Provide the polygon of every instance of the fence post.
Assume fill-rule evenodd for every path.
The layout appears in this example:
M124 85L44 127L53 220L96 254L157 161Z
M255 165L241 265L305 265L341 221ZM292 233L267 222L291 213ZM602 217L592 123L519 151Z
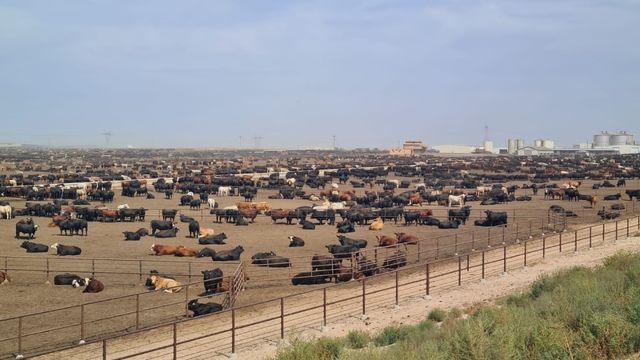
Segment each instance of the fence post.
M524 244L524 267L527 267L527 245L528 241L525 241Z
M484 280L485 276L485 252L483 249L482 254L482 270L481 279Z
M578 230L575 230L574 233L574 252L577 252L578 241L578 237L577 234Z
M455 235L455 249L454 253L457 257L458 253L458 235L457 233L453 235Z
M284 297L281 297L280 300L280 317L281 321L280 331L281 339L284 339Z
M505 242L505 230L506 226L503 225L502 228L502 243L504 246Z
M545 258L546 252L546 238L543 234L543 239L542 237L543 243L543 247L542 251L543 250L542 254L543 258Z
M362 283L362 315L365 315L366 313L366 299L365 294L366 288L365 284L366 282L366 278L363 278Z
M420 261L420 246L421 240L419 239L416 245L417 245L417 259L419 263Z
M488 227L487 243L487 247L490 248L491 246L490 242L491 234L491 227Z
M627 221L626 230L626 236L629 237L629 226L630 228L629 222L629 218L627 218L626 223Z
M430 265L428 262L426 265L426 281L425 279L426 285L426 296L429 296L430 294Z
M398 306L399 302L399 272L400 271L396 270L395 275L395 305Z
M191 283L192 279L192 263L190 262L188 262L188 282Z
M50 274L50 263L48 257L46 260L46 278L48 281Z
M174 322L172 327L173 333L173 359L176 360L177 358L177 324L178 323Z
M602 228L602 242L606 241L605 240L605 223L603 223Z
M22 316L18 318L18 354L22 355L22 338L23 322L23 318Z
M235 344L236 346L235 338L236 332L235 334L236 329L235 322L235 308L232 308L231 315L232 320L231 333L231 339L232 343L231 346L232 350L232 354L235 354Z
M458 257L458 286L461 286L461 259L462 258Z
M139 279L141 282L143 277L142 272L142 260L138 260L139 266Z
M96 277L95 276L95 259L92 259L92 276Z
M592 247L592 228L594 227L590 226L589 229L589 249L593 248Z
M506 255L507 249L506 245L504 246L503 247L503 272L506 273L507 271L507 266L506 259L507 259Z
M474 251L475 251L475 230L473 230L472 233L472 246L471 250Z
M561 254L562 250L562 232L560 232L559 237L559 251Z
M327 322L327 309L326 292L326 288L327 287L323 288L323 326L327 327L326 326Z
M102 359L104 360L108 359L107 358L106 339L103 339L102 342Z
M139 324L140 306L140 298L139 300L140 294L136 294L136 330L140 329L139 328Z
M466 271L469 271L470 261L470 256L468 253L466 256Z
M80 330L81 334L80 335L80 339L83 340L85 339L85 329L84 312L85 314L84 307L86 305L82 304L80 308L81 312L80 317Z
M516 223L516 232L515 239L517 243L519 240L519 226L517 222Z
M618 225L619 221L616 220L615 223L615 233L614 244L617 241L618 237Z

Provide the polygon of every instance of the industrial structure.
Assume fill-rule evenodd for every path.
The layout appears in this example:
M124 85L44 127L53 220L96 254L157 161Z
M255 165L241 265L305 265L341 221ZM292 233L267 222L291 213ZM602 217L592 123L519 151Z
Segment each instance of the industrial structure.
M402 156L421 155L426 154L427 150L427 146L423 142L419 140L408 140L403 143L402 148L393 148L389 151L390 155Z

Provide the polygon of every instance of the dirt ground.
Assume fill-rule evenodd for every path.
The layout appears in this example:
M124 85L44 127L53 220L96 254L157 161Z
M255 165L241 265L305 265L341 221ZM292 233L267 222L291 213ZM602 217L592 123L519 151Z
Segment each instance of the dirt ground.
M162 270L165 265L168 272L184 274L186 267L178 267L192 261L192 281L198 281L200 269L221 267L228 275L237 264L222 264L208 259L182 259L171 257L154 257L148 248L154 243L181 245L199 249L196 239L188 238L187 224L180 223L178 237L170 239L146 237L139 241L123 241L122 231L134 231L141 227L149 227L150 220L159 218L160 208L175 208L199 221L201 226L213 228L228 235L227 245L206 245L216 250L229 249L241 244L245 249L241 259L247 262L255 252L270 251L291 258L293 267L289 269L267 269L250 266L248 271L250 279L246 291L240 294L237 305L249 304L258 299L277 298L312 288L308 287L299 288L291 285L288 279L297 271L310 270L309 257L314 254L326 254L325 245L337 243L335 227L327 225L318 226L312 231L302 230L298 225L273 224L270 218L260 214L254 223L247 227L213 223L213 216L205 209L199 211L177 206L180 197L177 193L172 200L165 200L161 193L156 193L156 199L124 198L117 192L116 200L109 207L114 208L119 204L126 203L133 207L143 206L148 209L146 222L122 223L89 223L89 236L60 236L58 228L48 228L49 218L33 218L39 226L35 242L51 245L56 242L82 247L83 253L72 260L57 258L52 254L27 254L19 246L22 240L14 239L15 220L0 220L0 268L4 267L2 256L23 258L5 260L13 281L9 286L0 286L0 326L9 317L143 292L144 277L139 276L137 269L113 260L104 262L117 264L103 271L131 272L129 275L99 273L95 276L105 284L105 291L98 294L83 294L77 288L53 286L46 282L46 274L39 271L28 272L20 269L42 269L47 258L50 262L50 280L56 273L71 272L87 277L90 260L84 262L79 259L134 259L144 261L143 274L154 268ZM536 224L546 217L548 206L557 204L575 212L580 216L568 220L571 227L598 221L596 210L588 208L588 203L544 200L541 192L530 202L516 202L495 206L482 206L472 202L472 218L481 218L485 209L509 212L511 225L513 217L522 224L520 232L526 232L526 222L532 221ZM454 233L460 234L487 230L474 226L471 220L457 230L444 230L425 226L409 226L387 223L381 232L370 231L365 227L358 227L356 232L346 236L367 239L370 247L376 243L376 235L403 231L417 235L422 239L433 239L447 234L450 242ZM177 305L195 292L175 294L148 293L141 298L143 308L166 305L168 320L182 316L184 305ZM87 308L85 321L90 321L93 313L116 315L137 305L130 299L126 301L109 301ZM23 324L23 332L35 332L42 329L42 322L62 326L58 319L62 317L71 322L78 320L78 313L55 312ZM268 201L276 208L292 208L302 205L312 205L308 200L271 200L266 197L276 191L260 189L256 201ZM604 195L624 192L624 188L591 190L592 181L584 181L580 193ZM307 244L301 248L288 248L288 235L301 236ZM88 337L100 335L109 325L96 324L84 330ZM241 201L240 197L213 197L224 207ZM442 219L446 218L446 208L435 205L422 207L433 209L436 217ZM623 202L629 209L633 204L626 200L601 202L598 207ZM0 341L0 354L5 354L14 344ZM155 312L144 315L140 325L148 325L156 321L150 314ZM627 188L640 188L640 180L627 181ZM15 208L24 208L24 201L10 201ZM515 195L531 195L530 190L519 189ZM26 349L30 343L36 344L35 338L22 344ZM436 242L430 242L425 246L435 248ZM189 277L183 276L178 279L187 283ZM347 190L351 187L342 185L340 190ZM81 331L75 327L64 331ZM355 189L359 195L363 189ZM305 188L309 193L315 190Z

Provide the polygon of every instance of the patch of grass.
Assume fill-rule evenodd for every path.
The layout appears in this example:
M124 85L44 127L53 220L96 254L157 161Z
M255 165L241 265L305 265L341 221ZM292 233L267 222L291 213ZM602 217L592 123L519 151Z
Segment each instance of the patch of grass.
M344 345L341 339L328 338L324 337L313 342L305 341L295 338L290 341L290 345L285 348L279 349L276 356L276 359L281 360L306 360L310 359L325 360L339 360L344 349Z
M370 336L366 332L358 330L354 330L349 332L346 338L346 343L347 341L348 346L354 349L360 349L365 347L371 341Z
M457 319L461 317L462 316L462 312L461 310L457 308L454 308L449 311L448 316L449 319Z
M388 326L383 329L383 331L374 338L374 342L376 346L384 346L393 344L400 340L404 339L408 336L411 331L411 327L405 326Z
M446 316L446 313L443 309L435 308L428 313L427 319L437 322L443 322Z

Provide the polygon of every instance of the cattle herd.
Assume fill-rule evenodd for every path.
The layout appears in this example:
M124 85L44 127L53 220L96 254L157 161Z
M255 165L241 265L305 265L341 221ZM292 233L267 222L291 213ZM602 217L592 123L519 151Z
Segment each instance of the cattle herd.
M88 150L74 162L57 162L57 150L44 157L38 150L1 154L2 164L13 164L14 168L0 172L0 230L15 231L15 239L2 238L3 255L15 257L74 257L78 259L167 259L186 258L204 263L208 269L201 271L204 292L186 304L193 317L223 310L218 302L203 302L202 298L229 291L229 273L222 270L224 262L247 262L247 292L261 295L269 284L251 284L268 270L272 277L286 277L286 284L279 282L267 291L285 294L297 292L297 285L312 285L356 280L401 268L413 262L417 246L435 246L428 240L440 234L512 224L515 211L525 214L558 214L586 222L616 218L634 206L640 195L640 159L636 156L586 156L580 155L545 157L478 156L460 157L432 156L399 158L371 152L272 152L248 153L114 150L106 151ZM110 282L110 275L77 274L70 271L54 274L53 285L83 287L85 293L105 293L115 297L132 288ZM186 283L175 274L152 271L144 274L147 281L136 290L157 291L159 297L182 291ZM21 282L22 271L8 269L0 274L0 282L21 284L39 294L38 299L46 299L46 289ZM387 249L383 258L372 259L365 250L378 247ZM138 275L131 275L130 284L138 284ZM239 296L241 303L249 303L252 299Z

